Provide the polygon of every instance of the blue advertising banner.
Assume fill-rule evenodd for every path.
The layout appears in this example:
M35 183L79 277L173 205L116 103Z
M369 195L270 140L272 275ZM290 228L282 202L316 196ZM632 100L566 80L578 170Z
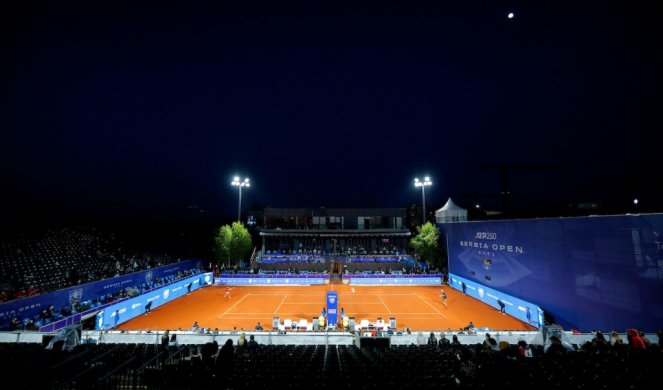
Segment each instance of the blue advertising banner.
M212 273L204 273L184 279L164 287L159 288L140 296L122 301L104 308L97 314L95 328L98 330L105 330L113 328L137 316L144 314L147 310L146 306L150 303L150 310L154 309L198 289L205 285L211 285L213 277Z
M544 313L537 305L509 295L484 285L469 280L450 273L449 276L449 285L454 288L476 299L480 300L489 305L501 311L500 301L504 306L503 312L535 327L540 328L543 324ZM481 324L478 323L474 325L481 328Z
M343 275L343 280L349 280L349 284L358 285L437 285L441 285L442 281L442 275L436 274L402 275L392 275L388 274L382 275L361 275Z
M320 285L329 283L329 275L325 274L291 275L251 275L238 274L234 275L222 275L214 278L214 284L217 285L300 285Z
M0 326L7 326L14 315L20 319L37 315L43 310L52 305L57 309L67 306L71 306L74 301L81 302L117 292L127 287L139 286L145 283L149 283L156 279L176 275L180 272L197 268L203 268L206 264L204 259L192 259L171 264L142 271L59 290L53 292L11 301L0 304Z
M624 332L628 327L650 332L663 328L663 249L663 214L599 216L526 220L486 221L437 225L446 237L449 259L449 271L459 280L465 280L469 294L471 284L478 284L537 305L554 318L555 322L567 328L573 327L583 331L599 330Z
M338 322L337 320L338 316L338 310L337 312L338 302L338 293L330 290L327 294L327 300L326 298L327 306L327 317L326 321L329 326L337 326Z

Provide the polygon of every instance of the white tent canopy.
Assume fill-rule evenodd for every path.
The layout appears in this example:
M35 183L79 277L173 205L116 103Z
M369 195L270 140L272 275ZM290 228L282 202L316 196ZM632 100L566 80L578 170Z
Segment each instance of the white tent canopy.
M446 204L441 208L435 212L436 220L437 223L458 222L467 221L467 210L462 208L454 203L450 197Z

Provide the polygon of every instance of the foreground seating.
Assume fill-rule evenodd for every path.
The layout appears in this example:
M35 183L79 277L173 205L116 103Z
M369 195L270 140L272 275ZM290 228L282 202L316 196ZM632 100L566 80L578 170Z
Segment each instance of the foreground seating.
M360 347L352 345L258 345L250 349L236 347L231 366L217 366L215 359L220 346L209 343L203 346L185 345L171 348L144 344L121 344L79 345L72 350L46 350L39 344L11 344L0 344L0 363L5 370L20 378L22 388L93 388L98 389L143 388L206 389L230 387L236 389L267 389L287 384L287 388L320 388L324 389L389 388L433 389L446 388L597 388L609 389L643 388L659 388L659 372L663 362L663 352L657 344L642 350L634 350L626 346L604 350L583 349L571 352L546 352L535 346L528 358L518 353L518 346L505 344L499 351L487 349L481 344L440 347L424 345L402 345L387 347ZM229 380L220 387L218 374Z

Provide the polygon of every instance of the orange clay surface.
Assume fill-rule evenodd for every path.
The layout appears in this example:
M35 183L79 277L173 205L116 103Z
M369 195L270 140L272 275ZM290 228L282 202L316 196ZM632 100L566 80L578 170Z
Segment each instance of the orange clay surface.
M344 308L346 315L354 318L358 324L363 318L373 323L380 316L388 323L388 318L395 317L398 330L408 327L414 330L458 330L472 321L477 328L488 328L498 330L535 330L535 328L508 315L502 315L499 310L448 287L444 288L448 297L448 307L443 306L440 286L397 286L391 287L375 286L352 286L340 284L332 284L320 286L240 286L232 288L230 299L225 297L225 287L217 286L205 287L120 325L117 329L130 330L142 330L189 329L196 320L201 327L224 330L238 329L253 330L259 321L267 331L272 329L272 317L280 317L281 323L285 319L296 321L318 317L325 304L327 291L337 291L339 295L339 309Z

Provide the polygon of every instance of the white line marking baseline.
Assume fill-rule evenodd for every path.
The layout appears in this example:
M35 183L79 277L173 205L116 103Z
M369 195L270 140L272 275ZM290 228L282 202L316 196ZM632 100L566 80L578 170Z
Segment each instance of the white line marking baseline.
M251 293L247 293L247 295L246 295L239 300L233 305L220 315L219 318L221 318L227 313L235 307L246 298L251 295Z

